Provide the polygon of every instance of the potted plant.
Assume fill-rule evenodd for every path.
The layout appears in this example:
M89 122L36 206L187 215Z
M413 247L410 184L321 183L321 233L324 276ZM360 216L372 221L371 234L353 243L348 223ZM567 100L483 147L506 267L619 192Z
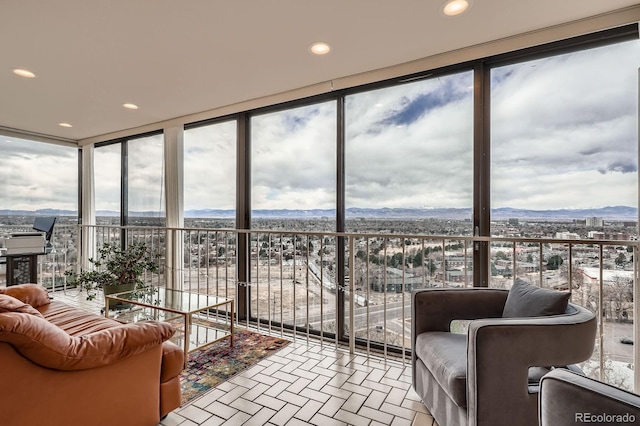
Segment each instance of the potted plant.
M94 266L91 270L85 270L78 273L74 271L66 271L65 274L70 282L77 284L80 288L87 291L87 300L93 300L96 296L99 289L108 294L137 290L145 287L142 277L145 272L154 273L158 271L157 254L152 253L146 243L138 242L127 245L123 250L118 244L104 243L102 247L98 249L98 259L90 258L89 262ZM114 307L110 303L110 308Z

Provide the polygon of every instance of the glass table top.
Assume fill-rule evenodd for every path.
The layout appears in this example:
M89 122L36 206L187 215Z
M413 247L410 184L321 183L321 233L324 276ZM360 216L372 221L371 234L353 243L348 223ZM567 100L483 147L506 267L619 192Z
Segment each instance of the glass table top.
M204 294L192 293L179 290L167 289L163 287L148 287L144 289L121 293L112 294L105 297L108 299L129 302L137 305L166 310L171 312L187 314L196 312L230 303L233 299Z

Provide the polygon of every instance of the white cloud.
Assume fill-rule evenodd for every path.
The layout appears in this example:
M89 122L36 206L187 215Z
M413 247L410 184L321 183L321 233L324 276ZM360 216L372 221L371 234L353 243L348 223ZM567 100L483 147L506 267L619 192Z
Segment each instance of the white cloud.
M36 143L20 139L2 136L0 140L0 198L0 209L20 209L31 210L49 208L54 208L76 210L78 195L77 177L78 153L77 148L50 144Z
M336 198L336 110L335 101L254 117L251 122L252 146L252 208L257 209L312 209L316 208L331 209L335 208Z
M492 207L511 207L545 209L599 207L609 205L637 206L637 86L640 51L637 41L575 53L497 69L492 96Z
M236 121L229 121L186 130L184 140L185 151L184 156L184 200L185 210L196 209L235 209L236 189Z

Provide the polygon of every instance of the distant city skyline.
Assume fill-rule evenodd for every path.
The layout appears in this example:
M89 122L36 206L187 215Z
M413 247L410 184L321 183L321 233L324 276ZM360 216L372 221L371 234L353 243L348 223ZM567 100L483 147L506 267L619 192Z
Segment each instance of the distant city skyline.
M538 210L507 208L492 209L492 219L496 220L519 219L529 219L587 220L595 218L606 221L619 221L638 220L638 208L627 206L608 206L595 209L572 209ZM418 219L425 218L460 220L471 220L472 208L436 208L432 209L386 208L375 209L367 208L347 208L346 213L347 218L402 219ZM257 218L290 219L324 218L335 219L336 209L309 209L305 210L287 209L260 209L252 211L252 217ZM184 217L191 219L235 219L235 209L197 209L184 211ZM77 215L77 211L73 210L44 209L38 210L20 210L0 209L0 216L72 216ZM163 217L152 211L133 211L129 213L133 217ZM96 210L96 216L103 217L119 217L120 211Z

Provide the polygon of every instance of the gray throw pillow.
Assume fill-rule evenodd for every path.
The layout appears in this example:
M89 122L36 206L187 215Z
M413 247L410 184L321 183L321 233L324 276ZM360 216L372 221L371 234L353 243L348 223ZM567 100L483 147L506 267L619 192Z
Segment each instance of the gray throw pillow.
M570 293L541 288L531 285L520 279L516 279L508 295L502 315L504 318L545 316L562 314L566 311L568 303L570 297Z

